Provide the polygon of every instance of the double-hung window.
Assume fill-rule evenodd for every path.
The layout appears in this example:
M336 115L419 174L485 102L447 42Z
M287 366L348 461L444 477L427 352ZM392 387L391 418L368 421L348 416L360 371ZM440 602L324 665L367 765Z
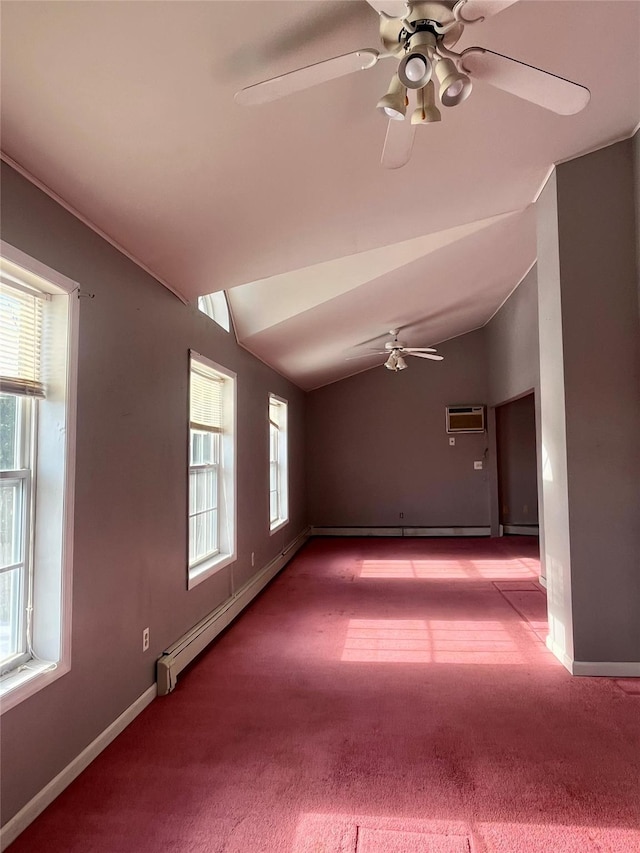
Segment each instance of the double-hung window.
M196 353L191 353L190 370L189 510L189 587L193 586L235 559L235 375Z
M287 433L288 405L286 401L272 394L269 397L269 476L270 528L272 532L287 523L288 519L288 445Z
M69 669L70 661L71 547L72 540L73 458L75 414L77 299L71 295L77 287L74 283L4 243L0 263L0 694L4 711Z

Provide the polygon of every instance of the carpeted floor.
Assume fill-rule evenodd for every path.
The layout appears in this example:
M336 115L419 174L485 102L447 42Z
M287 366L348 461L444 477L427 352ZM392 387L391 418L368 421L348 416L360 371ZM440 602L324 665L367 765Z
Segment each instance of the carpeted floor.
M231 628L180 678L175 693L155 701L10 848L11 853L147 853L166 850L196 853L489 853L627 853L640 850L640 693L634 680L572 678L544 647L546 603L537 579L537 546L533 540L515 537L501 540L345 539L312 541Z

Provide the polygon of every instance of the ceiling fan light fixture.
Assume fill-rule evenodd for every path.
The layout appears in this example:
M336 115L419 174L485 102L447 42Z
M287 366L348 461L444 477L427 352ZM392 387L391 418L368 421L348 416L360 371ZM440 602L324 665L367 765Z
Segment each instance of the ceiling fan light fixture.
M398 370L402 370L406 369L408 365L407 364L404 358L401 355L397 357L396 362L396 369Z
M448 107L458 105L470 95L472 90L472 83L470 78L465 74L459 71L452 60L445 58L439 60L435 66L435 74L440 84L439 91L440 100L443 106Z
M396 73L392 78L387 94L380 99L377 105L377 109L386 117L392 120L401 121L405 118L407 102L406 89L401 83Z
M435 88L432 80L425 87L418 92L418 107L413 113L411 119L411 123L415 125L433 123L441 120L441 114L435 103Z
M432 76L433 66L426 52L416 49L406 54L401 61L398 68L398 76L402 84L408 88L413 89L420 89L428 83Z
M392 352L387 360L383 365L389 370L394 371L398 371L397 360L396 352Z

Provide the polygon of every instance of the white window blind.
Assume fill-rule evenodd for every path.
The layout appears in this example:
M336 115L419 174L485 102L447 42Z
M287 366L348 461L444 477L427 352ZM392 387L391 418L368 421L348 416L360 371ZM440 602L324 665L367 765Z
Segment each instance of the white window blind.
M190 419L192 428L210 430L223 431L223 380L217 373L192 359L190 378Z
M27 286L13 280L3 273L0 283L0 390L5 393L26 396L45 397L41 373L42 302L46 295L32 290Z

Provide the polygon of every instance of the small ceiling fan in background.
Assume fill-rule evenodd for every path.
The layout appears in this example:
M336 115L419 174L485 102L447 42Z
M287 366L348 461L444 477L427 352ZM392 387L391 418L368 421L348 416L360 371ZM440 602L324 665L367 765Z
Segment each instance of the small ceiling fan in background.
M387 359L384 363L385 367L392 371L404 370L408 366L404 358L405 355L418 357L435 361L439 361L443 360L443 356L437 354L437 349L429 347L406 347L398 338L399 329L391 329L389 333L393 336L393 340L385 343L383 349L377 350L370 350L369 352L347 358L349 360L363 358L370 358L375 354L388 355Z
M378 102L377 109L389 120L381 164L387 168L399 168L410 160L416 126L441 121L441 115L436 102L436 88L433 78L439 83L437 93L441 106L453 107L468 99L476 79L562 115L576 114L588 104L591 94L586 87L520 61L481 47L469 47L459 53L451 50L461 37L466 25L476 24L514 4L518 0L417 0L367 0L380 17L380 38L384 51L368 48L331 58L255 84L241 90L235 96L236 103L248 106L262 104L354 72L371 68L383 59L399 59L398 67L391 80L388 91ZM412 111L410 121L406 118L409 105Z

